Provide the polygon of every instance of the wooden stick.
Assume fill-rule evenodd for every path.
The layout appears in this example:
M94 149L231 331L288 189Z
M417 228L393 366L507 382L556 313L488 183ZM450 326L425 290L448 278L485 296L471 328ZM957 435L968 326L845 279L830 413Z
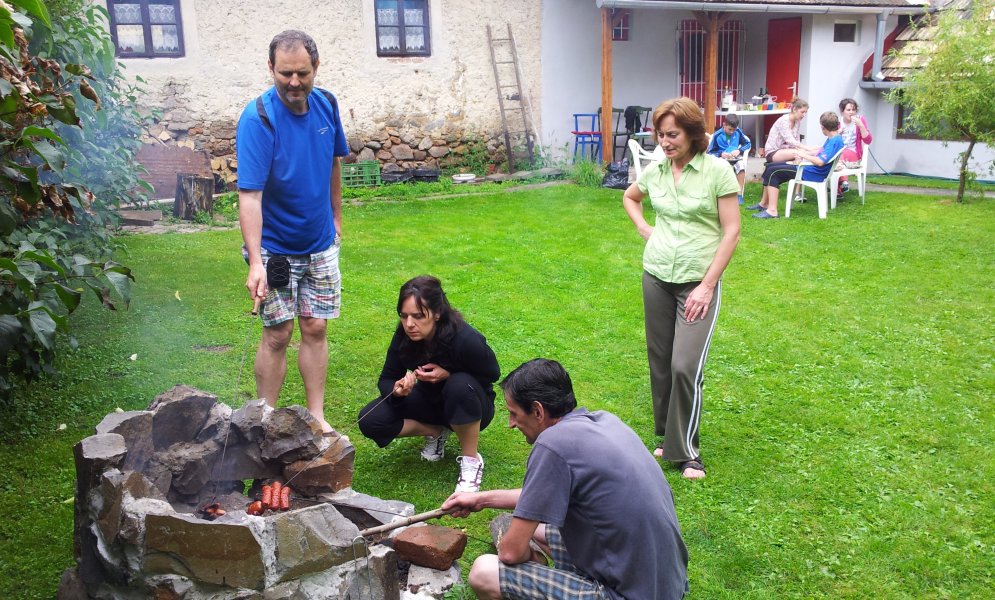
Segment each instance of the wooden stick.
M390 523L360 531L360 535L364 537L376 534L387 532L402 527L440 517L449 513L441 508L435 510L414 515Z

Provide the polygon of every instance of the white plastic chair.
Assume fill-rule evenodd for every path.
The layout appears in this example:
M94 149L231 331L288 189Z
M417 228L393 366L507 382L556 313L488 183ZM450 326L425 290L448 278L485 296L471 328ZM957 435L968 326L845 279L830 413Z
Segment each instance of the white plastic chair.
M813 188L816 192L817 196L819 219L825 219L827 215L827 209L829 194L829 182L842 153L843 148L834 155L830 161L830 168L826 178L820 181L811 181L803 180L802 177L804 170L807 166L813 166L811 163L805 162L798 166L796 173L796 177L788 182L785 212L785 218L789 218L796 185Z
M840 179L845 176L856 176L858 189L862 204L864 203L867 171L867 164L869 152L866 147L859 163L858 167L852 168L845 167L833 171L830 178L830 208L836 209L838 187Z
M663 150L658 144L652 152L646 151L636 139L630 139L627 144L629 148L632 158L632 162L635 169L636 179L640 177L643 170L651 164L663 160L665 157ZM643 165L643 161L646 161L646 166Z

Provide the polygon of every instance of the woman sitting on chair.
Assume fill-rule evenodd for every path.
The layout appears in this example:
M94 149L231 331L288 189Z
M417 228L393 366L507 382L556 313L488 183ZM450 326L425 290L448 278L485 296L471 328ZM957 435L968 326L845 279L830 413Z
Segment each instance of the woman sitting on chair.
M800 124L809 110L809 102L796 97L791 104L791 112L780 117L776 120L770 131L764 147L766 159L768 163L792 161L799 158L799 152L813 154L818 152L820 148L806 146L801 143L800 136Z
M844 146L839 134L839 120L835 112L827 111L820 116L820 123L823 133L827 138L823 146L814 154L800 151L796 151L799 160L811 162L813 166L806 166L802 174L802 179L808 181L823 181L827 178L832 167L832 160ZM763 197L759 203L747 208L758 211L753 217L768 219L778 217L778 205L779 185L796 177L798 167L798 163L779 162L768 164L762 176L763 188Z

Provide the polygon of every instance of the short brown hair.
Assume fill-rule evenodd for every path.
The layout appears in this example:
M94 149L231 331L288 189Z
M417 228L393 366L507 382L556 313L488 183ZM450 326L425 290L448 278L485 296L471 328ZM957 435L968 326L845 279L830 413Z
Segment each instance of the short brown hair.
M801 109L809 107L809 103L805 100L799 97L792 98L791 107L791 111L794 112Z
M820 125L828 131L835 131L839 129L840 123L839 119L836 113L832 111L826 111L820 117Z
M652 123L654 127L653 136L655 141L659 142L658 133L661 122L668 115L673 115L677 126L691 139L691 152L695 155L703 153L708 145L704 115L697 102L687 97L681 97L664 101L654 110Z

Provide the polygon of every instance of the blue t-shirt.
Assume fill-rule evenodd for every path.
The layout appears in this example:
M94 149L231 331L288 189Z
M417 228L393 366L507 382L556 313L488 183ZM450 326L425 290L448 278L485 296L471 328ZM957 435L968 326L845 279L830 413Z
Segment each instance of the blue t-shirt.
M832 166L831 159L845 146L841 136L836 135L827 139L819 153L818 157L826 163L822 166L806 166L802 174L802 179L808 181L822 181L826 179Z
M275 88L271 88L262 94L264 108L273 128L266 127L259 116L254 98L242 112L237 130L238 187L247 190L262 190L262 247L271 253L298 255L317 253L328 249L335 240L335 232L331 207L330 182L334 157L346 156L349 150L339 115L322 92L314 88L308 98L309 111L299 116L289 111L277 95Z

